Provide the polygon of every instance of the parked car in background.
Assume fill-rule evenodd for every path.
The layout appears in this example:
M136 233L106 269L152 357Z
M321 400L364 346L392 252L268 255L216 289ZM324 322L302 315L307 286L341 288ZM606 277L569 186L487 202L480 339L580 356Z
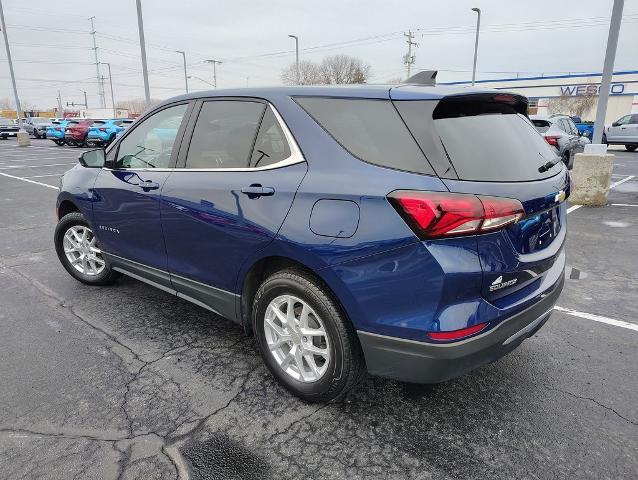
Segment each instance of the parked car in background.
M538 132L544 137L548 144L556 148L562 160L569 169L572 169L575 156L576 153L581 153L584 149L584 145L591 142L587 138L580 135L572 119L566 115L555 115L548 117L535 115L529 117Z
M100 122L103 120L87 119L75 119L68 122L66 127L64 137L66 144L72 146L87 146L88 132L90 127L96 122Z
M52 140L56 145L61 146L65 145L65 138L64 140L65 132L65 128L69 122L69 120L56 120L52 121L46 132L46 138Z
M589 138L591 142L593 137L594 123L593 121L582 121L581 117L577 116L570 116L570 117L576 126L579 133L582 136Z
M56 206L59 221L53 238L59 260L70 275L89 286L113 283L122 272L227 317L254 334L265 364L284 387L308 401L325 402L338 398L355 385L364 372L409 382L436 383L456 377L506 355L545 324L564 285L566 205L570 187L569 173L552 147L534 130L527 117L527 99L514 93L405 85L339 87L287 87L206 92L180 96L152 108L108 148L83 152L78 165L64 174Z
M39 117L31 117L26 119L24 126L25 130L36 139L42 138L46 138L46 132L48 128L51 124L51 120L47 118Z
M87 143L90 145L100 145L107 146L114 141L118 134L123 132L135 121L132 119L111 119L107 120L102 120L93 122L88 131L87 138Z
M603 142L612 145L624 145L627 151L635 151L638 147L638 114L630 114L622 117L607 127L604 135Z
M4 117L0 117L0 139L4 140L10 137L16 137L19 130L19 127L10 119Z

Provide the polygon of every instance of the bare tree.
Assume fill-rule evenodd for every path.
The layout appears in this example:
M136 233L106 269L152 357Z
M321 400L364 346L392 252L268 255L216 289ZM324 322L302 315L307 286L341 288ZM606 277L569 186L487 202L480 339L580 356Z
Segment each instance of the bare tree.
M393 85L394 84L399 84L403 83L403 79L400 77L396 77L390 79L385 82L387 84Z
M323 59L321 63L321 70L323 83L328 84L360 84L365 83L370 76L371 67L358 58L340 54L338 55L330 56Z
M7 98L0 98L0 110L12 110L13 108L13 103Z
M121 109L127 109L130 115L138 115L145 111L147 107L144 99L140 98L136 99L133 99L121 101L117 101L116 108ZM155 105L161 101L157 99L151 99L150 106Z
M568 95L562 95L558 97L550 99L548 103L548 111L553 114L564 114L573 115L581 117L595 106L597 101L597 86L587 86L583 95L572 96Z
M289 85L314 85L323 83L320 68L317 64L308 60L302 60L299 64L299 83L297 80L296 64L294 62L284 69L281 74L281 79L284 84Z
M283 83L289 85L299 84L304 85L329 84L354 84L365 83L370 76L370 66L358 58L345 55L336 55L324 58L320 64L315 63L307 60L302 60L299 65L299 81L297 81L296 64L292 63L283 70L281 77Z

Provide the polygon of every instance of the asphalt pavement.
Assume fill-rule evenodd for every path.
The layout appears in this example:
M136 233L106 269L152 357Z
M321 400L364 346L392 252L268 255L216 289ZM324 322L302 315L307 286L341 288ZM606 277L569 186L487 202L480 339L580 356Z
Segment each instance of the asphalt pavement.
M502 479L521 478L638 479L638 154L617 150L613 186L608 207L573 209L569 214L567 282L556 311L545 327L505 358L459 379L435 386L415 385L369 377L341 403L321 406L304 403L280 388L265 368L252 341L234 324L187 302L127 277L110 287L88 287L73 280L59 264L52 245L57 188L61 174L75 163L81 149L62 147L44 139L22 149L12 141L0 141L0 477L7 479L134 479L376 478L419 479Z

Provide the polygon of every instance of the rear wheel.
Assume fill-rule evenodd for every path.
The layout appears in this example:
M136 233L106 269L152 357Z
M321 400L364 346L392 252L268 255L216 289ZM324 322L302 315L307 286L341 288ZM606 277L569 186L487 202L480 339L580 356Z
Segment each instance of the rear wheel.
M635 151L638 147L638 144L634 144L632 145L625 145L626 150L631 152Z
M315 278L309 274L299 270L284 270L274 274L265 280L256 293L253 305L253 327L262 357L270 371L285 388L306 401L317 402L327 402L337 399L357 384L364 371L364 359L354 329L326 288Z
M117 272L113 271L107 263L98 244L96 237L81 213L73 212L66 215L59 221L54 234L54 241L57 255L64 268L76 279L86 284L93 285L109 285L121 275Z
M58 146L63 146L65 144L64 141L60 140L54 140L54 143Z
M38 130L34 130L33 135L35 139L39 139L41 138L38 132L36 131Z

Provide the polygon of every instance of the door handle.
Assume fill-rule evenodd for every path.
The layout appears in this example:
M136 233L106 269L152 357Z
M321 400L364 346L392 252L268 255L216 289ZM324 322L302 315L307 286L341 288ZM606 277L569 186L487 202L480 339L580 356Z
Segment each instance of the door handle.
M160 187L159 183L150 180L146 180L139 184L139 185L144 191L155 190L159 188Z
M262 196L270 196L274 195L275 191L274 187L264 187L259 184L253 184L248 187L241 188L241 192L249 196L249 198L256 198Z

